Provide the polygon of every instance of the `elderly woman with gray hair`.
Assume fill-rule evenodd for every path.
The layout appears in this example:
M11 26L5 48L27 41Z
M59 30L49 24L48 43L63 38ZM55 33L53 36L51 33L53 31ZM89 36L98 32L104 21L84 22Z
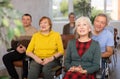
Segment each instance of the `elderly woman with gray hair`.
M81 16L83 17L78 18L75 23L75 38L77 39L70 40L67 47L66 52L65 63L65 67L67 71L63 79L95 79L95 72L99 70L100 60L100 55L101 57L100 52L101 52L100 49L99 43L91 39L91 29L92 25L90 19L87 17Z

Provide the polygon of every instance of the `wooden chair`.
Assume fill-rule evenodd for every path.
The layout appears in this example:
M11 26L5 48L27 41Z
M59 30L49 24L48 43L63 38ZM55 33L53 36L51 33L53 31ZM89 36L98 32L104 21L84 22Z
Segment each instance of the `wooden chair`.
M66 72L65 71L64 63L64 59L66 55L66 51L67 45L69 41L75 38L75 36L73 35L61 35L64 48L64 55L62 61L62 73Z
M15 67L23 67L23 65L22 60L18 60L20 61L14 61L13 63Z

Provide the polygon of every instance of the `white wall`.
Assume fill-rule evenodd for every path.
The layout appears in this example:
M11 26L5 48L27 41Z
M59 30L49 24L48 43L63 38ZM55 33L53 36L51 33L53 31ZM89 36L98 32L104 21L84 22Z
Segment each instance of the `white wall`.
M52 1L46 0L33 0L35 1L31 0L11 0L12 5L13 3L14 8L20 11L20 12L24 14L24 13L28 13L32 15L33 21L32 23L34 27L35 26L37 28L39 28L38 22L39 24L39 19L43 16L47 16L51 18L52 20ZM63 25L67 22L57 22L53 21L53 28L54 30L59 32L62 33L62 31Z
M63 21L53 21L53 30L54 30L60 33L61 35L63 32L63 26L67 23L69 22Z
M112 9L111 18L115 20L118 20L118 0L112 0Z
M45 0L11 0L12 5L13 3L14 8L18 10L22 13L25 14L23 13L28 13L32 15L33 20L32 24L33 22L33 26L36 26L34 27L39 28L38 22L39 24L39 19L43 16L49 16L50 18L51 14L51 9L50 11L51 7L50 9L51 1Z

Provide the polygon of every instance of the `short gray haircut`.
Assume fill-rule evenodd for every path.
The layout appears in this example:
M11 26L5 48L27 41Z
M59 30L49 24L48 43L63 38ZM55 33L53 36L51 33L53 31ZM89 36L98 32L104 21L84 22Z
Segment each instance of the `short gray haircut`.
M85 16L82 16L78 18L75 22L75 26L74 30L75 38L78 39L80 37L78 33L76 32L77 28L77 24L78 26L79 22L84 21L88 22L87 23L90 27L92 30L92 24L89 18ZM91 37L91 31L89 34L89 37Z

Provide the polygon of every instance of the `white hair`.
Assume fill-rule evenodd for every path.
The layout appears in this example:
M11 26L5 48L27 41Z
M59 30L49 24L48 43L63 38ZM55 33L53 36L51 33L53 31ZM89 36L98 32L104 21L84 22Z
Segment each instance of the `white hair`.
M77 25L80 23L78 22L86 21L87 23L90 27L92 30L92 24L89 18L85 16L82 16L78 18L75 22L75 26L74 31L76 39L80 37L79 36L77 32L76 33ZM91 34L90 33L90 35L91 35Z

